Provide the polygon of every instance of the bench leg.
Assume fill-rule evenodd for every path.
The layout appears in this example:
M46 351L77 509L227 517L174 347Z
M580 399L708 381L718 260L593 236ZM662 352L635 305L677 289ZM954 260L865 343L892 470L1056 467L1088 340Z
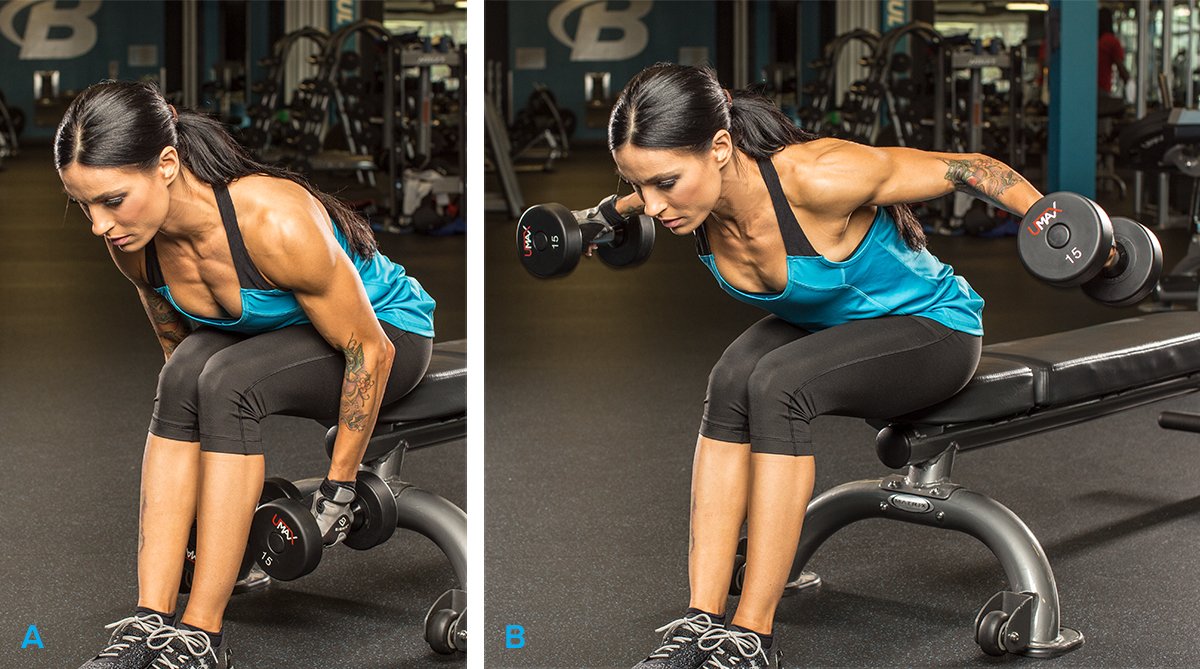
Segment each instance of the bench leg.
M821 494L810 503L789 580L789 587L813 580L804 569L810 558L827 539L843 527L865 518L886 518L962 532L983 542L1000 562L1013 592L1032 594L1035 598L1028 642L1018 653L1038 657L1050 657L1073 650L1082 644L1084 638L1077 631L1060 627L1058 594L1050 565L1036 537L1016 514L991 498L953 484L921 492L900 483L902 476L886 479L845 483Z
M407 484L396 493L398 512L397 527L418 532L433 541L449 559L459 584L464 591L467 587L467 517L465 512L441 496Z

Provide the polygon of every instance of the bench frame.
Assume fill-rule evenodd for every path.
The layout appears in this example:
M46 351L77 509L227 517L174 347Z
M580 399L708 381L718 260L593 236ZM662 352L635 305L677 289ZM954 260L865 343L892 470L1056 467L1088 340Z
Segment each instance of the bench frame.
M1068 405L1038 409L1024 415L996 420L943 426L871 422L879 431L876 446L881 462L894 469L907 467L906 473L839 485L815 497L809 505L785 594L820 585L820 577L804 568L821 545L838 530L862 519L883 518L961 532L980 540L1000 562L1009 584L1009 591L997 593L981 610L975 620L976 640L989 654L1011 653L1043 658L1054 657L1079 648L1085 639L1079 631L1060 626L1059 598L1052 570L1042 547L1031 530L1015 513L990 497L953 482L952 469L957 452L997 444L1033 434L1066 427L1111 414L1200 390L1200 374L1193 374ZM1008 623L998 631L999 639L982 639L980 630L987 613L1004 610ZM737 590L742 575L740 566L734 586Z

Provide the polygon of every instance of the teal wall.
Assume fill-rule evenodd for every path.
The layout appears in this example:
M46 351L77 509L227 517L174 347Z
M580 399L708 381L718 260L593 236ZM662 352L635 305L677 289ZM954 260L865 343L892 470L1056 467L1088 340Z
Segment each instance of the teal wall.
M110 62L115 62L117 79L157 78L165 61L166 38L164 0L86 0L79 2L43 0L34 2L0 2L0 88L11 106L20 107L27 119L24 138L47 138L53 136L54 128L34 125L34 71L55 70L60 71L60 92L77 91L110 76ZM220 58L219 6L215 0L203 0L198 7L200 26L200 81L213 77L213 66ZM253 1L250 5L253 32L251 38L252 80L263 75L256 61L269 52L269 8L267 2ZM128 61L130 45L149 45L155 48L158 60L151 66L132 66ZM169 86L175 90L181 82L169 81ZM328 0L332 8L339 0Z
M599 140L605 137L604 129L587 128L584 122L584 82L586 72L611 72L611 89L614 96L632 76L645 67L660 61L678 62L680 47L707 47L709 63L716 60L716 11L713 2L672 2L668 0L633 2L626 0L565 0L561 2L530 0L509 3L509 55L513 76L513 97L515 110L524 106L535 83L545 84L552 89L559 104L573 110L579 120L575 138ZM518 49L543 48L545 53L545 69L520 69L517 57ZM643 46L638 38L643 31L647 38ZM588 49L594 38L597 49ZM574 49L559 38L575 45Z
M116 62L116 75L122 79L134 79L150 75L157 76L164 57L163 2L122 2L102 0L76 3L39 2L31 4L11 2L0 5L0 87L9 103L22 109L27 119L24 137L51 137L55 129L36 126L33 122L34 72L41 70L60 70L60 91L79 90L110 75L110 62ZM128 64L128 47L135 44L155 46L158 61L151 67L135 67ZM56 55L44 53L47 48L59 49Z

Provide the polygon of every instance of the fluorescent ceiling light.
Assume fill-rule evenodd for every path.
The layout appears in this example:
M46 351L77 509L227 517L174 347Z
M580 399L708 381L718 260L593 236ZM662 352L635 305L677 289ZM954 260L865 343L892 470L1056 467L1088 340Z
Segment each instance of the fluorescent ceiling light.
M454 4L455 8L460 9L467 9L467 0L456 0Z
M1008 2L1005 7L1007 11L1048 11L1048 4L1041 2Z

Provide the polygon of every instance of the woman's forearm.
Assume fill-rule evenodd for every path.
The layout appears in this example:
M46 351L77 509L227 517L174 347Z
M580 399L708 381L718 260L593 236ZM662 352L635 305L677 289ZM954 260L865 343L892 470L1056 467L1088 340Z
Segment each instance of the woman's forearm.
M942 159L947 165L946 179L955 185L956 190L967 193L997 207L1022 217L1028 210L1042 195L1022 176L1006 164L981 154L964 154L961 159Z
M139 295L164 354L164 359L169 359L177 347L191 332L190 323L164 298L149 288L139 288Z
M346 361L339 412L339 429L331 461L329 476L331 480L353 481L375 423L394 357L394 349L386 339L380 344L365 345L353 335L343 349Z
M627 217L642 213L644 209L644 203L636 192L618 198L614 204L617 211L622 216Z

